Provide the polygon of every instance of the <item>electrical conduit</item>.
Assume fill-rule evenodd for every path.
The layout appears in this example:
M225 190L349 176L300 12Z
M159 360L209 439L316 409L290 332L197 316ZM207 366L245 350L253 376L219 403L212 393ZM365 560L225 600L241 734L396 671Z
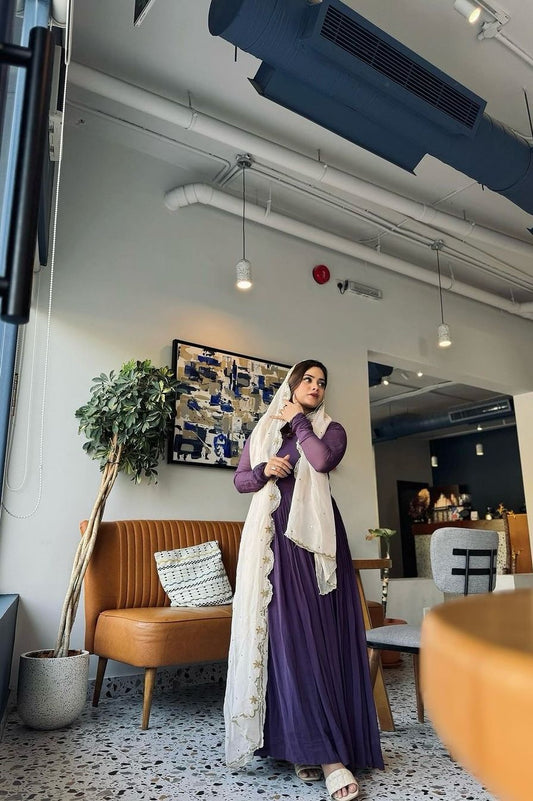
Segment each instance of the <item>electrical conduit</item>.
M435 274L401 259L372 249L368 247L263 208L247 201L246 208L246 218L267 227L344 254L373 264L412 279L434 286L438 286L438 278ZM205 184L196 183L178 187L165 193L165 204L168 209L174 211L191 205L200 204L216 208L239 217L242 213L242 200L226 194ZM533 313L533 304L518 304L460 282L454 281L443 287L445 290L530 320Z
M90 68L71 62L68 80L81 88L173 124L186 130L190 130L235 148L238 153L249 152L257 158L272 163L283 169L298 173L312 181L350 194L393 210L425 225L450 234L462 240L471 240L531 257L533 253L533 246L523 241L458 218L355 177L328 165L192 109Z

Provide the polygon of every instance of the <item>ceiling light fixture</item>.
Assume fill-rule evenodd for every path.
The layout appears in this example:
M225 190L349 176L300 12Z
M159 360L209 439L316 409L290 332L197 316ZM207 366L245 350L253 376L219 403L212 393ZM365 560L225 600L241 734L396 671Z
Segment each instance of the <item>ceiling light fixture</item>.
M481 19L482 23L490 17L502 26L507 24L511 19L510 14L494 2L487 2L487 0L477 0L476 5L480 7L482 11Z
M418 370L416 374L418 378L423 377L424 373L420 370Z
M475 448L475 452L477 456L482 456L484 455L484 451L483 444L481 443L476 443Z
M510 14L493 2L490 3L485 0L455 0L454 4L454 8L466 18L471 25L478 21L485 23L488 21L495 21L501 26L507 24L510 20Z
M246 193L245 172L252 164L252 158L248 155L238 156L237 165L242 170L242 257L236 265L236 287L241 290L247 290L252 287L251 264L246 258L245 220L246 218Z
M479 4L470 0L455 0L454 4L454 8L467 19L470 24L474 24L479 18L482 10Z
M385 376L384 375L381 379L381 384L385 386L387 386L389 385L389 381L387 377Z
M455 0L454 8L465 17L471 25L481 21L481 29L477 36L478 40L495 39L505 46L530 66L533 66L533 55L502 32L502 27L508 23L511 18L509 13L494 3L490 3L485 0Z
M438 326L437 333L439 347L444 348L451 346L452 342L450 328L448 324L444 321L441 276L439 252L444 246L444 242L441 240L435 240L431 245L432 250L436 250L439 293L441 316L441 322Z

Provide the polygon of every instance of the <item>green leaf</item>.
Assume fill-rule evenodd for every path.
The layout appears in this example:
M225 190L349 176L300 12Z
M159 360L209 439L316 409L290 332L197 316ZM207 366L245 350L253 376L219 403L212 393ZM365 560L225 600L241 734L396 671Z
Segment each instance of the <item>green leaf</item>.
M164 453L174 411L177 383L171 370L167 367L154 367L150 360L131 360L122 365L119 371L112 371L108 376L103 373L93 379L88 402L74 411L79 423L79 433L85 436L84 450L92 458L98 460L101 468L106 464L114 437L123 448L119 469L130 475L137 484L144 476L148 481L156 480L157 472L155 468Z

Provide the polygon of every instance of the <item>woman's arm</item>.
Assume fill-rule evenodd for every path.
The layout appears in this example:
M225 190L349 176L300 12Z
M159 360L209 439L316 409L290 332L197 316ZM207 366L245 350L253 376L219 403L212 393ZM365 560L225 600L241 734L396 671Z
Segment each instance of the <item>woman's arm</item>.
M255 492L259 490L266 484L269 479L264 475L265 462L261 463L252 469L250 461L249 448L249 438L245 443L234 478L234 484L236 488L240 493Z
M312 428L312 424L304 414L300 413L292 417L291 426L307 459L313 468L319 472L326 473L332 470L339 464L345 453L347 443L346 432L339 423L331 422L322 439L316 436Z

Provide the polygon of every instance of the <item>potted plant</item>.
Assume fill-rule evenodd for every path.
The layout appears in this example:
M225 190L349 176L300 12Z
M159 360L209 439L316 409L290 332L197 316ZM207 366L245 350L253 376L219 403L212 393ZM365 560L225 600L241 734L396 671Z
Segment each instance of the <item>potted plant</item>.
M177 383L169 367L154 367L149 360L124 363L119 371L100 375L93 379L90 399L74 413L79 420L79 430L86 438L83 448L90 457L99 461L102 475L98 492L86 527L76 552L70 579L63 605L55 649L28 652L21 655L18 690L18 713L25 724L35 728L49 729L68 725L79 715L85 705L89 662L89 652L70 650L70 639L85 574L92 553L107 500L119 472L125 472L137 484L144 478L157 481L157 465L165 449L171 423Z
M390 540L396 533L396 531L388 528L377 528L373 529L369 529L365 539L370 540L379 538L381 555L385 558L390 560ZM384 620L386 617L386 612L388 593L388 588L390 573L390 567L381 568L382 596L381 600ZM383 555L383 549L385 552Z

